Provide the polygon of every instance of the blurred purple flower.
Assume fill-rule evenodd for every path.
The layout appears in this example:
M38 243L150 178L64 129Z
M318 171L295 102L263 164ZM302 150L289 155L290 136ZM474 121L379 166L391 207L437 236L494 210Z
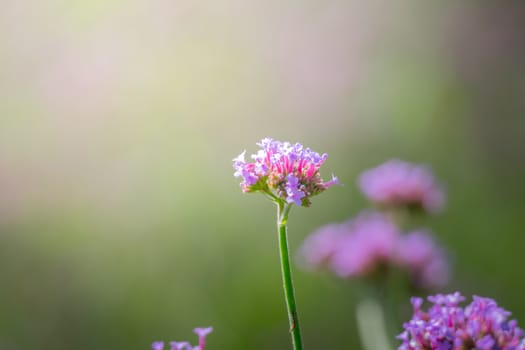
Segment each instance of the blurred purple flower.
M281 199L297 205L310 206L309 198L322 192L332 185L340 183L334 175L330 181L324 182L320 176L320 167L326 160L328 154L320 154L305 148L299 143L293 144L286 142L276 141L270 138L265 138L258 144L261 148L257 153L251 156L254 162L245 162L245 151L233 160L234 176L242 178L241 187L244 192L263 192L275 199Z
M306 238L299 251L299 258L305 267L313 269L325 266L333 270L338 276L346 278L355 277L362 277L375 271L383 265L395 267L407 272L415 286L430 289L444 286L449 280L450 268L443 248L438 245L431 234L425 231L418 231L402 234L386 215L376 212L364 212L355 218L339 224L330 224L322 227Z
M205 350L205 340L207 335L213 331L213 327L208 327L206 328L195 328L194 331L199 337L199 343L197 346L193 347L190 343L186 342L170 341L170 350ZM163 350L164 346L164 342L157 341L152 343L152 350Z
M347 234L339 241L337 250L333 253L331 265L336 274L342 277L362 276L374 270L382 264L388 264L392 259L395 252L396 244L399 234L398 229L383 214L372 212L365 212L353 220L348 224L349 230Z
M436 243L431 233L424 231L415 231L399 237L397 244L395 258L397 264L408 271L417 286L428 288L436 288L445 286L449 279L450 271L449 265L443 249Z
M329 265L333 256L338 249L342 240L348 233L351 221L339 224L331 224L323 226L307 237L300 248L299 258L305 267L309 269L315 269L325 265Z
M421 308L423 302L421 298L411 298L414 309L414 313L411 320L403 325L405 331L397 337L402 343L397 350L439 350L443 349L458 350L474 349L479 350L525 350L524 330L518 328L516 320L508 320L511 313L499 307L495 301L491 299L474 296L472 302L463 309L458 304L466 299L457 292L453 294L432 296L427 299L434 304L426 313Z
M179 342L174 341L170 342L170 350L181 350L188 349L186 348L192 349L191 345L187 342Z
M397 238L399 233L396 227L382 214L375 212L365 212L355 218L340 224L332 224L321 227L306 239L300 250L300 257L307 267L314 268L326 265L333 269L339 276L344 277L361 276L373 270L382 263L387 263L392 260L395 251Z
M195 328L194 331L198 336L199 338L199 350L204 350L205 346L205 342L206 336L212 332L213 331L213 327L207 327L205 328Z
M358 183L361 190L369 200L380 205L391 206L406 206L420 208L431 213L435 213L439 211L444 207L445 197L442 187L436 181L432 173L427 167L406 162L397 159L393 159L376 167L363 172L359 178Z
M156 341L152 343L152 350L163 350L164 346L164 342L160 341Z

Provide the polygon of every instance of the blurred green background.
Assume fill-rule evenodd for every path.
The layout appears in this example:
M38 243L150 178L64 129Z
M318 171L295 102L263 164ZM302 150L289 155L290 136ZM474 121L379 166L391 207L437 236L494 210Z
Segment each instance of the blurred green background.
M525 4L521 1L309 1L294 2L266 1L116 0L104 1L6 0L0 12L0 274L0 349L149 349L152 340L193 339L192 327L214 325L215 331L209 338L209 349L290 349L288 328L281 288L274 207L260 195L242 195L230 161L246 148L250 155L262 137L301 142L329 156L323 175L337 174L345 186L333 188L314 200L311 209L297 208L292 211L289 229L292 251L296 250L303 238L318 226L351 217L367 204L354 185L358 173L391 157L430 164L448 190L447 211L427 221L454 256L454 281L448 289L494 297L525 325L523 263L525 198ZM325 275L304 272L295 267L295 284L307 349L359 349L354 320L356 293L352 285Z

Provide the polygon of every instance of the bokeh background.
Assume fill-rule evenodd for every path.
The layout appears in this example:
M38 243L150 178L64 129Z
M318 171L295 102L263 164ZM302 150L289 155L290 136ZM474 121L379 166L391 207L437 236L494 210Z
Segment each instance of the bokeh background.
M157 0L25 1L6 0L0 12L0 279L0 349L150 349L152 340L193 339L192 327L214 325L215 331L209 338L209 349L290 349L281 285L273 205L261 196L241 194L230 160L246 148L250 155L262 137L301 142L329 156L323 175L337 174L345 186L333 188L314 200L313 207L293 209L289 229L292 252L317 226L351 217L367 204L354 185L359 172L393 157L429 164L448 189L448 205L443 215L426 220L450 251L454 261L454 280L446 290L493 297L525 324L523 263L525 198L525 6L522 1L349 1ZM354 320L356 293L350 284L325 275L304 272L295 267L295 280L305 342L309 349L359 349Z

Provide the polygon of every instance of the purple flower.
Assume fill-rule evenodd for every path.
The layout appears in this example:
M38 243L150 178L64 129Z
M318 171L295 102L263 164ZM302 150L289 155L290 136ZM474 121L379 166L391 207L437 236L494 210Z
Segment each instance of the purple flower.
M258 144L261 148L257 153L252 155L253 162L245 162L245 151L233 160L234 176L242 178L241 187L244 192L262 192L276 200L281 200L298 205L309 206L311 197L322 192L334 184L339 184L337 177L333 176L331 180L324 182L320 175L320 167L326 161L327 155L314 152L298 143L294 144L287 142L276 141L270 138L265 138Z
M427 350L439 349L462 350L466 349L487 350L525 350L524 331L518 328L515 320L508 320L510 312L500 308L494 300L475 296L470 304L464 308L458 305L466 299L457 292L453 294L429 296L428 300L434 304L426 311L421 309L422 299L413 297L414 314L411 320L403 325L405 331L397 337L402 342L398 350Z
M205 328L195 328L194 331L198 336L199 338L199 350L204 350L205 346L205 340L207 335L213 331L213 327L209 327Z
M342 227L347 226L348 230L346 236L339 242L338 247L332 257L331 265L337 275L344 277L361 276L373 271L381 265L390 262L395 251L396 244L399 234L398 230L384 215L373 212L365 212Z
M487 335L482 338L476 341L476 347L480 349L481 350L492 350L495 344L495 339L493 339L492 335Z
M380 205L389 206L405 206L419 208L431 213L439 212L443 207L445 200L445 195L440 185L436 183L434 176L427 167L413 164L396 159L393 159L376 167L363 172L359 178L358 183L361 190L369 200Z
M164 342L160 341L156 341L152 343L152 350L163 350L164 346Z
M432 235L425 231L418 231L402 234L386 215L376 212L364 212L354 219L338 224L330 224L322 227L306 238L299 251L299 257L304 266L310 269L326 266L333 270L338 276L346 278L365 276L376 271L383 266L395 267L405 272L410 278L413 286L430 289L444 286L449 281L450 267L444 251L434 240Z
M435 243L433 236L429 232L423 231L415 231L399 237L397 244L395 258L397 264L404 269L408 271L416 285L426 288L430 288L443 287L448 282L450 271L449 265L442 248Z
M295 176L292 174L290 174L286 176L287 182L285 186L286 190L287 197L287 201L288 203L292 203L292 202L299 206L302 205L302 198L306 197L305 196L305 194L300 188L299 179Z
M187 342L181 342L171 341L170 344L170 350L177 350L192 349L191 345Z
M213 331L213 327L208 327L206 328L195 328L194 331L199 337L199 345L193 347L190 343L186 342L170 341L170 350L205 350L205 339L207 335ZM152 344L152 350L163 350L164 346L164 342L157 341Z

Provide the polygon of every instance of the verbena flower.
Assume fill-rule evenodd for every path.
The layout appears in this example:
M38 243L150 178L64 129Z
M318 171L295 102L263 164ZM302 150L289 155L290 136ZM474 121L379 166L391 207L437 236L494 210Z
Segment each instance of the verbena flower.
M198 336L199 338L199 345L197 349L202 350L204 350L205 346L205 342L206 336L212 332L213 331L213 327L207 327L205 328L195 328L194 331Z
M306 238L300 250L300 257L309 268L328 267L341 277L358 277L373 271L381 264L391 262L393 258L399 233L397 229L384 215L377 212L363 212L355 218L339 224L331 224L322 227Z
M444 207L445 196L441 187L436 181L432 173L427 167L410 163L396 159L393 159L376 167L363 172L359 178L358 183L361 190L369 200L380 205L387 206L405 206L411 208L415 208L422 209L428 212L433 213L440 211Z
M437 244L431 233L427 231L414 231L402 236L398 238L395 256L396 264L407 271L416 285L426 288L435 288L444 286L448 282L450 273L450 267L443 248Z
M426 231L415 231L404 235L384 214L369 211L362 213L355 218L342 223L325 225L306 238L300 249L299 254L300 261L309 269L327 267L343 278L351 278L368 276L382 267L390 267L397 268L405 272L416 287L429 288L443 287L449 280L449 265L443 248L438 245L431 234Z
M252 162L245 162L245 151L233 160L233 166L235 170L234 176L242 178L241 187L244 192L263 192L274 199L283 200L288 203L293 203L300 206L309 206L311 197L324 191L329 187L340 182L334 175L331 180L324 182L320 175L320 168L327 158L327 154L320 154L309 149L298 143L281 142L266 137L258 144L261 148L257 153L252 155Z
M458 305L466 299L457 292L452 294L431 296L427 298L433 305L425 312L421 307L424 301L420 298L411 298L414 312L411 320L403 325L405 331L397 337L402 343L397 350L466 350L470 349L483 350L525 350L524 331L517 326L517 321L508 319L511 313L498 306L493 299L476 296L473 296L473 301L464 308Z
M188 342L184 341L180 342L176 341L170 341L170 350L205 350L205 340L207 335L213 331L213 327L208 327L206 328L195 328L194 331L198 336L199 340L199 344L197 346L193 346ZM152 343L152 350L164 350L164 342L160 341L156 341Z
M349 233L343 237L339 243L337 248L332 257L331 266L335 273L341 277L355 277L364 275L373 272L383 264L389 264L392 260L394 254L399 233L397 227L390 222L383 214L367 212L348 222Z

